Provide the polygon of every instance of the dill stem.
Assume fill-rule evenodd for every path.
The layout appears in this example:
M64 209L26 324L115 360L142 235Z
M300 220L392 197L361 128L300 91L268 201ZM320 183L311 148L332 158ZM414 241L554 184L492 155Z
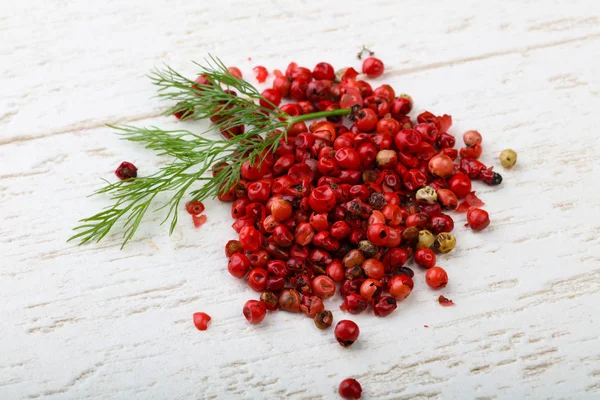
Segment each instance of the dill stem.
M339 109L328 111L323 111L312 113L301 115L287 119L290 126L295 123L320 118L334 116L343 116L348 115L352 112L352 108L345 108L343 109Z

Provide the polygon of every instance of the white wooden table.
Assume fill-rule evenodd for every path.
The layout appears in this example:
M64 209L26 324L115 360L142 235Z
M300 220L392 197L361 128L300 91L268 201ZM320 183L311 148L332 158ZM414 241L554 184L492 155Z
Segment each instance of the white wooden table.
M121 399L256 398L335 399L338 382L352 375L363 384L365 399L600 399L600 161L600 1L431 1L226 2L222 1L1 1L0 12L0 305L0 399ZM337 66L360 65L355 55L363 44L374 49L387 66L383 80L414 97L416 110L451 114L456 122L450 132L458 135L470 128L484 133L484 162L496 165L505 178L500 188L476 187L494 221L487 231L474 235L457 220L458 249L438 260L450 273L451 282L444 292L457 306L442 309L417 270L415 291L390 318L380 319L368 314L352 317L361 327L361 339L349 350L336 345L331 330L320 333L309 319L281 312L269 316L261 326L250 326L241 315L242 304L256 294L228 275L222 245L233 236L228 205L207 202L209 222L197 231L185 217L170 238L158 214L149 219L131 245L121 251L119 231L101 243L79 247L65 243L78 219L108 204L105 197L86 198L124 159L136 163L142 175L152 173L162 161L148 151L118 140L105 123L200 128L204 127L158 116L163 108L145 74L163 62L192 75L196 72L189 60L201 60L209 52L240 68L253 81L251 68L256 65L283 69L291 59L308 66L324 60ZM501 150L511 147L520 154L514 170L503 170L496 159ZM214 317L208 332L199 332L192 325L191 314L203 310ZM342 318L338 299L330 303L336 319Z

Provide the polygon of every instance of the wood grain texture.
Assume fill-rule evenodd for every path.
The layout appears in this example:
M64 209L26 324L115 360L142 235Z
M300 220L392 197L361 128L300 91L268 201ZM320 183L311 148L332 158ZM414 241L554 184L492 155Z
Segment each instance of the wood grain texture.
M361 380L367 398L400 399L591 399L600 398L600 208L598 116L600 93L600 2L503 2L456 1L410 2L388 1L357 2L113 1L3 2L0 8L0 204L0 303L4 305L0 325L0 399L264 398L334 399L338 382L351 375ZM64 243L77 219L108 203L105 198L87 198L124 158L134 162L145 176L164 161L132 144L120 142L104 124L123 123L199 129L203 126L158 117L165 104L158 102L145 74L164 62L193 75L192 59L199 60L210 52L241 68L252 82L252 65L284 68L291 59L309 66L324 60L338 66L359 65L354 56L363 44L373 48L387 65L383 80L414 97L417 110L453 114L455 135L474 128L484 133L484 162L497 165L497 155L508 146L520 154L516 168L501 172L506 179L500 188L476 187L493 219L487 231L475 235L462 226L463 216L456 217L458 248L438 261L449 271L451 282L443 293L458 305L442 309L417 270L415 292L385 321L369 315L352 317L361 327L361 339L349 350L336 345L331 332L318 332L309 319L283 313L271 314L261 326L249 326L241 316L242 303L256 295L228 275L222 246L232 236L228 206L208 201L209 223L197 231L185 217L171 237L157 224L161 215L151 215L132 244L122 251L118 232L100 244L78 247ZM191 314L203 310L214 317L208 332L198 332L192 325ZM342 319L337 300L329 303L337 320Z

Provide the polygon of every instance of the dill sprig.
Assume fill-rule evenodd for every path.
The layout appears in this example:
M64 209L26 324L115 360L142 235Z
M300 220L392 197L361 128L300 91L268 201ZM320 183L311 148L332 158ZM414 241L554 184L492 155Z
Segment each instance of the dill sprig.
M80 225L74 228L75 233L69 240L75 240L82 244L91 241L99 241L107 235L120 220L124 223L123 247L132 239L147 212L158 195L166 191L172 198L152 211L168 210L163 223L170 221L170 234L178 222L178 208L185 195L189 193L190 201L197 200L201 201L227 191L238 182L242 165L247 162L260 164L270 152L274 151L280 141L286 139L288 128L296 122L330 116L349 115L352 109L343 109L291 117L264 98L252 85L231 75L226 66L219 59L209 56L205 66L197 64L200 68L200 74L206 78L209 84L199 84L183 76L168 66L162 70L155 70L150 77L158 89L158 96L178 103L165 111L165 115L180 113L187 119L195 120L209 118L213 121L212 129L224 132L244 127L244 133L225 139L212 140L203 136L207 131L197 134L184 130L167 131L156 127L142 128L131 126L112 126L123 139L139 143L161 155L173 157L173 161L163 167L154 175L111 183L96 191L95 194L109 194L113 204L90 217L80 220ZM211 169L216 164L222 165L220 171L214 176L210 175ZM260 101L272 105L272 110L260 105ZM199 181L203 183L201 187L192 190L192 186ZM232 94L233 89L238 95Z

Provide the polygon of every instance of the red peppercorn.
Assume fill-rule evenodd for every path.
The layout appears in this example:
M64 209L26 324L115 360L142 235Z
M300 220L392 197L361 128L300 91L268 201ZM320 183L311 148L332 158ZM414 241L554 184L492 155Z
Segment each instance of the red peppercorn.
M383 317L387 316L393 312L397 307L397 302L395 298L391 296L383 296L379 297L373 305L373 309L375 316L379 317Z
M404 186L408 189L412 191L416 190L422 186L427 182L427 176L421 170L415 169L411 169L404 175L403 180Z
M261 98L259 102L261 106L271 110L277 107L281 102L282 95L281 92L275 89L266 89L260 94L264 99Z
M374 279L367 279L360 285L360 295L364 298L368 300L378 297L381 293L382 289L381 290L382 285L378 280Z
M277 297L274 293L266 291L268 292L263 292L260 297L260 301L265 304L266 309L269 311L273 311L277 310L278 306L278 299Z
M360 399L362 394L362 388L360 384L357 380L351 378L347 378L340 383L339 387L338 392L341 397L345 399Z
M380 279L384 277L385 273L384 267L382 263L376 259L372 258L364 261L361 266L363 269L366 275L370 278L376 279Z
M344 280L344 275L345 271L341 260L337 259L334 259L326 268L326 274L332 279L336 282L340 282Z
M481 135L478 131L474 130L470 130L470 131L465 132L463 136L463 140L466 146L471 147L481 144L482 140L482 136Z
M365 108L370 108L376 113L378 117L383 117L390 112L390 103L387 98L380 96L370 96L365 98L363 104Z
M340 345L344 347L348 347L352 345L358 338L360 331L358 325L352 321L348 320L341 320L336 326L334 330L334 334L336 339Z
M431 288L436 289L440 289L446 286L448 282L448 276L446 272L442 267L435 266L427 270L426 277L426 282Z
M338 164L342 168L347 169L356 170L360 169L361 165L361 161L360 156L357 151L351 148L348 147L337 150L335 154L335 158Z
M267 271L262 268L253 268L249 273L247 277L247 282L249 287L258 292L262 292L266 288L267 284L267 280L268 276Z
M448 186L451 191L455 193L458 198L463 198L471 192L472 187L471 180L466 174L461 172L458 172L452 176L448 182Z
M452 210L456 209L458 204L458 200L456 194L450 190L441 188L436 191L438 199L443 209L447 209Z
M409 257L408 253L405 249L399 248L392 248L383 255L382 262L385 265L383 266L390 270L388 272L395 270L395 269L403 266L407 261Z
M264 250L257 250L259 251L252 252L248 258L253 269L254 268L262 268L266 267L268 262L270 258L268 253ZM241 245L240 243L240 247L241 249Z
M377 58L373 57L367 57L363 62L362 68L362 72L370 78L376 78L382 75L384 71L384 65L382 61Z
M284 221L292 216L292 205L287 201L282 199L276 201L272 203L270 208L271 214L277 221Z
M309 317L313 318L319 313L324 310L324 306L323 302L321 298L317 296L303 296L301 302L300 307L301 311Z
M480 231L486 228L490 223L489 214L484 210L477 208L472 208L467 213L467 221L468 221L467 225L474 231Z
M137 167L133 164L129 162L123 161L115 171L115 175L121 180L131 180L137 177Z
M281 95L283 97L288 97L290 93L291 81L286 77L281 76L275 78L272 86L274 90L278 91Z
M452 160L448 156L444 155L436 155L429 161L428 166L429 170L433 175L438 177L445 178L450 177L454 170L454 164Z
M207 314L203 312L197 312L193 314L193 321L196 328L201 331L207 330L209 324L211 320L211 317Z
M265 318L266 314L266 307L264 303L260 301L254 300L250 300L245 303L243 310L243 314L246 319L252 324L257 324L261 322Z
M253 70L256 74L256 78L259 84L264 82L268 76L268 72L266 68L262 66L257 66L253 68Z
M380 223L376 223L369 226L367 232L367 237L370 242L376 246L385 246L387 242L388 232L388 228L384 225Z
M328 212L332 210L336 203L336 199L333 190L328 186L319 186L312 191L309 197L309 203L312 209L316 212L320 213L324 213Z
M428 218L427 214L421 213L417 213L419 214L412 214L407 217L405 222L405 226L408 227L416 227L420 229L425 229L428 223Z
M233 67L228 67L228 70L230 74L234 77L238 79L242 79L243 76L242 73L238 67L232 66Z
M358 314L362 312L367 308L369 303L368 300L361 295L357 293L350 293L344 297L344 301L340 309L348 312L351 314ZM346 281L348 282L359 282L363 280L355 280L353 281ZM355 283L356 287L359 283ZM362 282L360 286L362 286Z
M388 282L389 291L390 295L399 300L403 300L409 296L411 292L414 287L414 283L411 277L402 274L393 276Z
M415 153L420 149L422 141L421 135L416 131L412 129L405 129L400 131L395 135L394 139L397 149L401 152Z
M226 245L225 248L225 252L227 257L231 257L233 254L238 253L243 253L243 249L240 242L236 240L229 240Z
M441 213L433 216L429 219L429 227L431 232L436 235L442 232L451 232L454 227L454 223L451 217L445 214Z
M325 62L321 62L316 65L312 72L313 79L322 80L329 80L331 81L335 79L335 72L331 64Z
M196 200L191 202L186 203L186 211L191 215L198 215L202 213L205 209L205 208L204 204L200 201Z
M294 79L291 84L290 89L290 95L294 100L299 101L306 99L306 93L308 86L308 82L305 80L300 78L298 79Z
M240 231L239 235L239 239L242 246L245 251L253 252L261 248L263 244L264 240L264 236L257 230L251 226L244 226Z
M368 108L364 108L359 111L356 114L355 126L362 132L370 132L374 130L377 124L378 120L376 113L372 109Z
M335 282L330 277L323 275L318 276L312 280L312 290L314 294L324 299L331 297L335 294L336 289Z
M464 159L475 159L479 158L482 152L482 148L481 145L477 144L472 147L469 147L461 148L459 153L461 158Z
M282 310L296 313L300 312L300 301L301 303L300 294L296 290L292 289L283 290L279 298L279 306Z
M249 270L250 266L250 262L245 255L240 253L237 253L232 255L228 263L228 270L231 275L237 278L243 278Z
M435 254L432 249L426 248L420 248L415 252L414 257L415 262L420 266L426 268L430 268L435 266L436 258Z

